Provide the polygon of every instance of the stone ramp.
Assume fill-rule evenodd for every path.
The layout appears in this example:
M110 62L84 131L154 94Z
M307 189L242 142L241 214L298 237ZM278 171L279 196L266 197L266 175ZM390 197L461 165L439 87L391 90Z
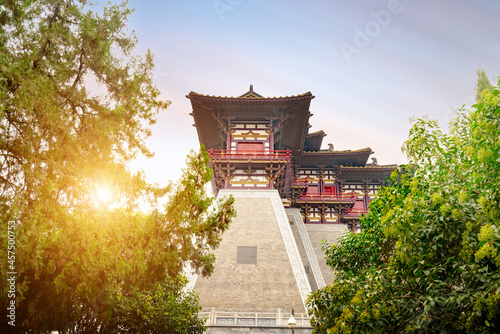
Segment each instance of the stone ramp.
M326 239L330 245L336 243L337 241L347 229L344 224L304 224L314 252L316 258L324 280L324 284L328 285L332 284L334 277L334 273L332 269L326 264L326 260L324 258L324 253L321 248L322 246L321 242Z
M274 312L278 309L289 310L293 309L300 313L305 312L304 302L311 290L286 214L277 190L247 190L224 189L219 192L218 197L231 195L235 197L235 208L238 214L224 234L220 247L214 251L216 258L214 274L208 279L200 277L195 279L194 290L200 294L200 304L204 311L217 310L228 310L236 312Z

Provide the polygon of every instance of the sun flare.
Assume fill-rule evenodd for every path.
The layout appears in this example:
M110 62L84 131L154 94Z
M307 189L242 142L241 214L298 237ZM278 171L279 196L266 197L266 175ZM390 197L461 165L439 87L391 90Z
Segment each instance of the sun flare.
M96 192L97 196L97 199L102 202L109 202L112 198L112 192L109 188L101 186L99 187L98 187Z

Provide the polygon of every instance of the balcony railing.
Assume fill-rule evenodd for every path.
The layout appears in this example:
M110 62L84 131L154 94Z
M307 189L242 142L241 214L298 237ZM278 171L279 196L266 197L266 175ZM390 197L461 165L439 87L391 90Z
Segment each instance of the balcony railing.
M347 210L346 214L352 216L359 216L359 215L368 213L368 210L366 209L356 209L352 208Z
M230 158L235 159L247 158L262 159L288 159L292 156L290 150L271 150L267 151L241 150L215 150L211 149L208 151L210 158L219 158L226 159Z
M310 182L306 180L294 180L292 183L292 187L307 187Z
M355 201L356 197L356 193L337 193L333 194L327 193L317 193L307 194L308 193L300 195L299 199L301 200L322 201Z

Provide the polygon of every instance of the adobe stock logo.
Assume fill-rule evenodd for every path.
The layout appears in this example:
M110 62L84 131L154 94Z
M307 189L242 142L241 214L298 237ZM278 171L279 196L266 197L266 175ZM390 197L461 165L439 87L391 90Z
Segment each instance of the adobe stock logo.
M233 11L235 8L241 4L243 0L214 0L213 2L213 6L220 20L223 21L225 13L229 11Z
M402 12L404 10L400 0L390 0L387 5L388 8L377 11L371 9L370 14L373 19L365 24L363 30L356 26L354 29L355 33L352 44L342 42L339 46L347 62L350 63L354 54L358 54L369 45L372 39L380 35L382 28L386 27L391 23L393 16Z

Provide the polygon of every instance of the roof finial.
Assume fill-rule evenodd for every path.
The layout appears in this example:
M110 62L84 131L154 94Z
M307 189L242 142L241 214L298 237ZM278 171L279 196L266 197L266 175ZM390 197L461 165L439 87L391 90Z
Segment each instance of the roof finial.
M253 86L251 83L249 90L249 91L244 94L238 97L243 98L248 98L253 99L258 98L262 98L262 96L255 92L254 93Z

